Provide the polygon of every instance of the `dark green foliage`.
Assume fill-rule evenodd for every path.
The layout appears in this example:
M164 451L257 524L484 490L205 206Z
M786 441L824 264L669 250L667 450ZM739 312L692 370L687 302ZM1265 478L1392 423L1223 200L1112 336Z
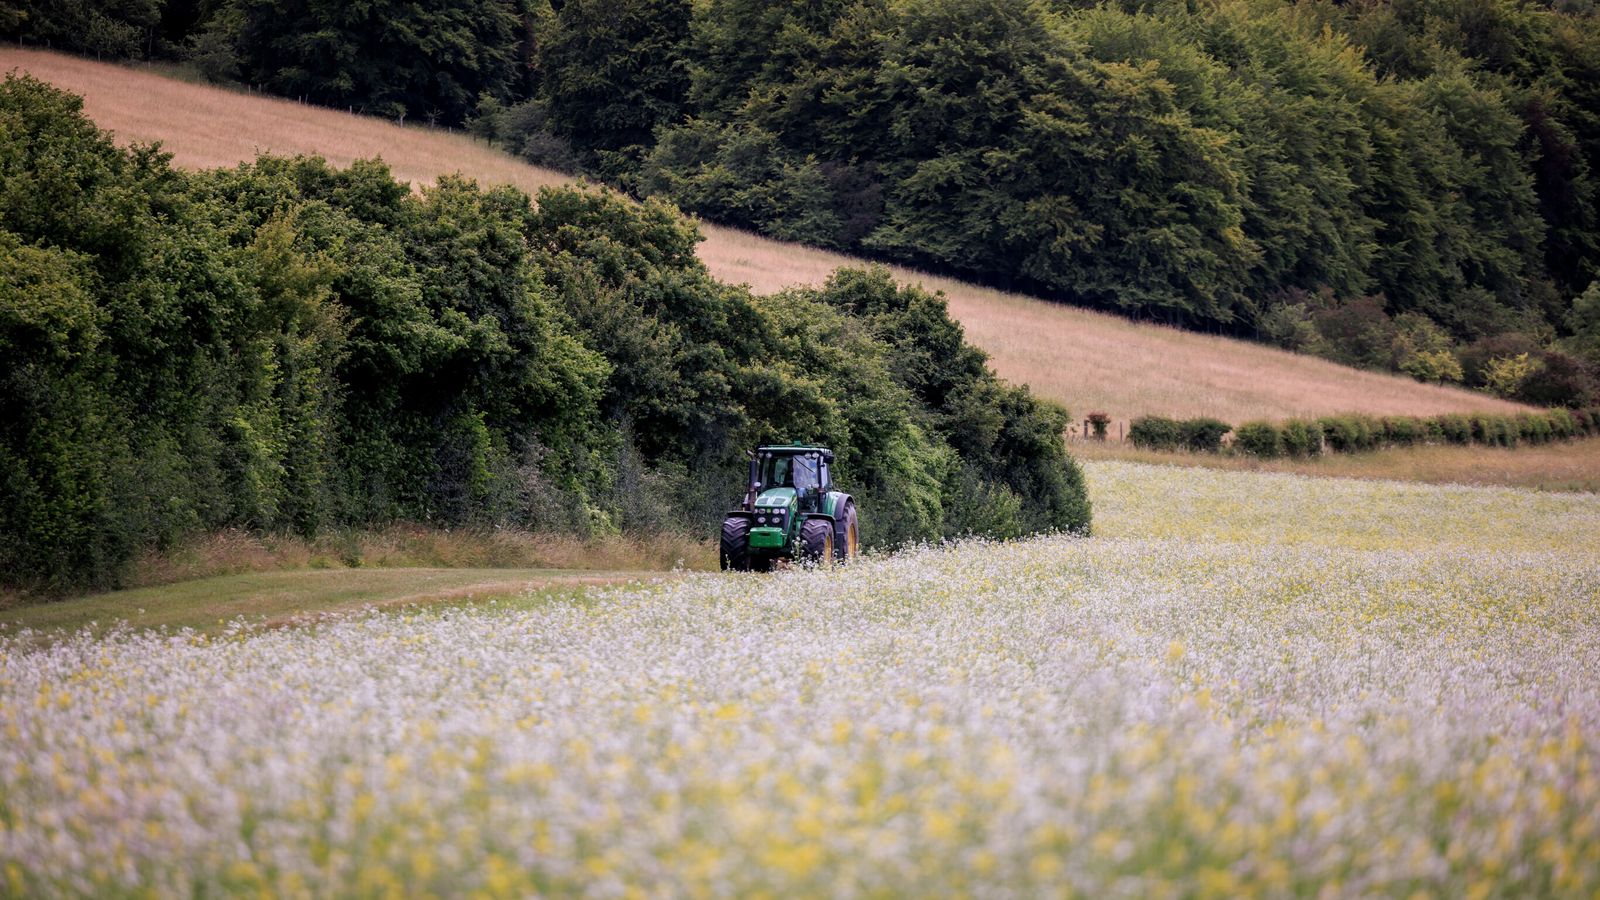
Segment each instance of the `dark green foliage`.
M119 58L144 58L156 50L165 3L161 0L14 0L0 3L0 36L20 36L37 43L99 57Z
M1479 414L1472 415L1446 414L1429 418L1394 416L1378 420L1358 415L1327 416L1313 423L1290 419L1280 424L1258 421L1239 425L1232 446L1236 452L1267 459L1285 455L1297 458L1319 455L1324 444L1330 452L1361 452L1384 448L1402 448L1425 444L1480 445L1510 448L1520 444L1535 445L1600 433L1600 409L1556 409L1515 415ZM1146 416L1138 421L1143 446L1153 446L1151 434L1167 436L1166 450L1175 448L1170 436L1181 432L1183 423Z
M1511 447L1516 445L1519 433L1515 420L1510 416L1494 414L1474 414L1470 418L1473 442L1488 446Z
M1184 448L1192 452L1201 452L1216 453L1221 451L1223 437L1233 429L1229 424L1213 418L1204 417L1185 420L1180 423L1181 443Z
M1325 444L1330 452L1358 452L1373 449L1377 446L1377 440L1381 435L1381 429L1375 436L1372 422L1368 417L1356 415L1327 416L1318 420Z
M1548 417L1541 413L1523 413L1517 415L1514 420L1519 440L1524 443L1535 445L1547 443L1552 437L1552 424Z
M1543 357L1521 400L1579 407L1600 396L1587 290L1600 276L1600 16L1594 4L1523 4L1502 0L1087 5L1026 0L781 0L595 0L340 4L326 0L115 1L17 0L0 7L0 34L101 55L182 57L213 79L243 79L282 94L414 121L462 123L532 162L589 173L719 220L787 239L882 256L1164 321L1263 337L1293 349L1437 382L1457 381L1456 348L1481 338L1522 332L1577 358Z
M1044 3L1039 0L705 0L513 0L343 4L325 0L222 0L203 2L15 0L0 6L0 34L101 55L181 57L212 79L246 81L284 95L414 121L469 123L473 132L541 165L588 173L714 219L777 237L916 264L1142 317L1262 338L1295 350L1433 382L1473 381L1481 366L1455 352L1484 337L1533 335L1538 364L1515 393L1524 402L1580 407L1600 399L1600 292L1600 78L1600 9L1591 3L1524 4L1506 0L1398 0L1394 2Z
M1287 455L1294 458L1314 457L1321 454L1323 443L1320 427L1317 423L1300 420L1288 420L1282 424L1281 431L1284 450Z
M986 366L983 354L965 343L961 326L949 317L944 299L915 288L898 288L885 270L841 270L819 291L790 292L775 299L781 303L812 297L864 323L875 339L887 348L886 367L895 383L908 393L914 407L927 411L921 425L953 454L941 485L946 516L940 526L944 536L995 533L996 524L1010 520L998 533L1061 530L1088 532L1090 511L1081 471L1060 444L1068 419L1066 410L998 380Z
M1471 421L1465 416L1454 414L1447 414L1436 417L1435 421L1439 423L1443 433L1443 439L1450 444L1464 445L1470 443L1473 438L1473 429Z
M568 0L551 4L539 0L531 5L541 10L535 30L538 46L537 93L553 133L569 141L582 159L596 166L601 173L614 178L630 171L652 142L656 127L680 118L689 84L686 59L691 15L690 0Z
M1183 432L1180 421L1158 416L1140 416L1131 421L1128 434L1129 441L1141 449L1172 451L1179 449L1182 445Z
M1382 442L1390 446L1407 447L1427 440L1428 430L1423 421L1411 416L1390 416L1382 419Z
M1206 417L1183 420L1177 420L1156 416L1141 416L1131 421L1128 434L1130 442L1140 448L1166 451L1187 450L1193 452L1220 452L1222 448L1222 439L1232 428L1228 424L1215 419Z
M26 77L0 82L0 568L6 585L49 591L114 584L128 556L203 529L230 527L299 532L409 520L579 531L685 528L704 534L740 490L743 451L758 443L803 438L835 447L840 481L858 494L865 538L876 546L970 534L1006 537L1042 530L1088 531L1089 510L1081 474L1061 444L1066 412L998 381L936 296L897 287L884 271L842 271L825 288L762 298L713 280L694 254L699 232L661 203L637 204L605 191L546 190L537 198L448 176L417 194L376 161L336 170L317 158L264 158L236 168L185 176L150 149L119 150L82 117L77 99Z
M1272 459L1285 455L1286 451L1283 430L1272 422L1256 421L1239 425L1235 431L1233 446L1238 452L1264 459Z
M508 96L515 86L523 5L511 0L479 0L423 4L385 0L356 4L327 0L230 0L218 22L239 56L241 76L281 94L335 107L353 107L368 114L441 123L459 123L473 110L480 94Z
M666 132L645 163L638 181L642 193L667 198L683 207L728 224L758 230L773 237L829 247L839 246L843 219L833 207L835 201L823 171L813 159L791 160L771 135L757 128L735 128L698 120Z

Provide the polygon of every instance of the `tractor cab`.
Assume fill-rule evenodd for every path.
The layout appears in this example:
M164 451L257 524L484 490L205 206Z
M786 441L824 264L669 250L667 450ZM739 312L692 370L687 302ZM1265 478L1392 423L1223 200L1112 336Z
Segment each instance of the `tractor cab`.
M830 470L835 454L829 449L808 444L762 445L751 454L748 487L742 506L725 516L721 538L721 557L723 569L767 571L776 561L798 559L824 565L853 558L858 546L855 505L852 497L835 489Z
M833 458L832 451L817 448L782 446L760 447L752 460L751 489L756 498L756 505L772 505L778 501L794 499L803 511L816 512L821 496L833 488L829 468Z

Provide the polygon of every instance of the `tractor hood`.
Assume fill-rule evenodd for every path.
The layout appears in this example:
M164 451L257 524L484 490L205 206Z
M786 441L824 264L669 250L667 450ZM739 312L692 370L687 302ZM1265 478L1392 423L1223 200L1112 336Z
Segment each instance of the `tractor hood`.
M796 496L796 489L787 487L769 488L760 493L757 500L757 506L788 506L792 504Z

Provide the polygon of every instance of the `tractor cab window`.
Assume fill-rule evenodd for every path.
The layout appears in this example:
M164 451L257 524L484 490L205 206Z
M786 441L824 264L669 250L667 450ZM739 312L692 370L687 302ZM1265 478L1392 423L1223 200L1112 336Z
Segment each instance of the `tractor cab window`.
M768 487L788 487L803 491L817 488L820 484L817 459L806 456L774 456L767 463L767 469L762 480L763 484Z
M794 482L793 486L802 492L818 488L820 484L818 468L818 460L809 456L798 456L792 458L792 466Z

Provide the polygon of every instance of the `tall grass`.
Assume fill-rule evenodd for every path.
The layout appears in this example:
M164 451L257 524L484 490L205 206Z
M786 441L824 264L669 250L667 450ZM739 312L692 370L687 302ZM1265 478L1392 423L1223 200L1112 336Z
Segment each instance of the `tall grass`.
M416 525L395 525L378 531L340 530L312 539L286 534L257 534L235 529L198 536L174 547L149 551L134 560L122 588L157 586L216 576L300 569L367 568L534 568L618 571L710 570L718 565L711 541L677 533L632 533L591 538L499 528L440 529ZM24 604L36 598L16 593L0 593L0 609Z

